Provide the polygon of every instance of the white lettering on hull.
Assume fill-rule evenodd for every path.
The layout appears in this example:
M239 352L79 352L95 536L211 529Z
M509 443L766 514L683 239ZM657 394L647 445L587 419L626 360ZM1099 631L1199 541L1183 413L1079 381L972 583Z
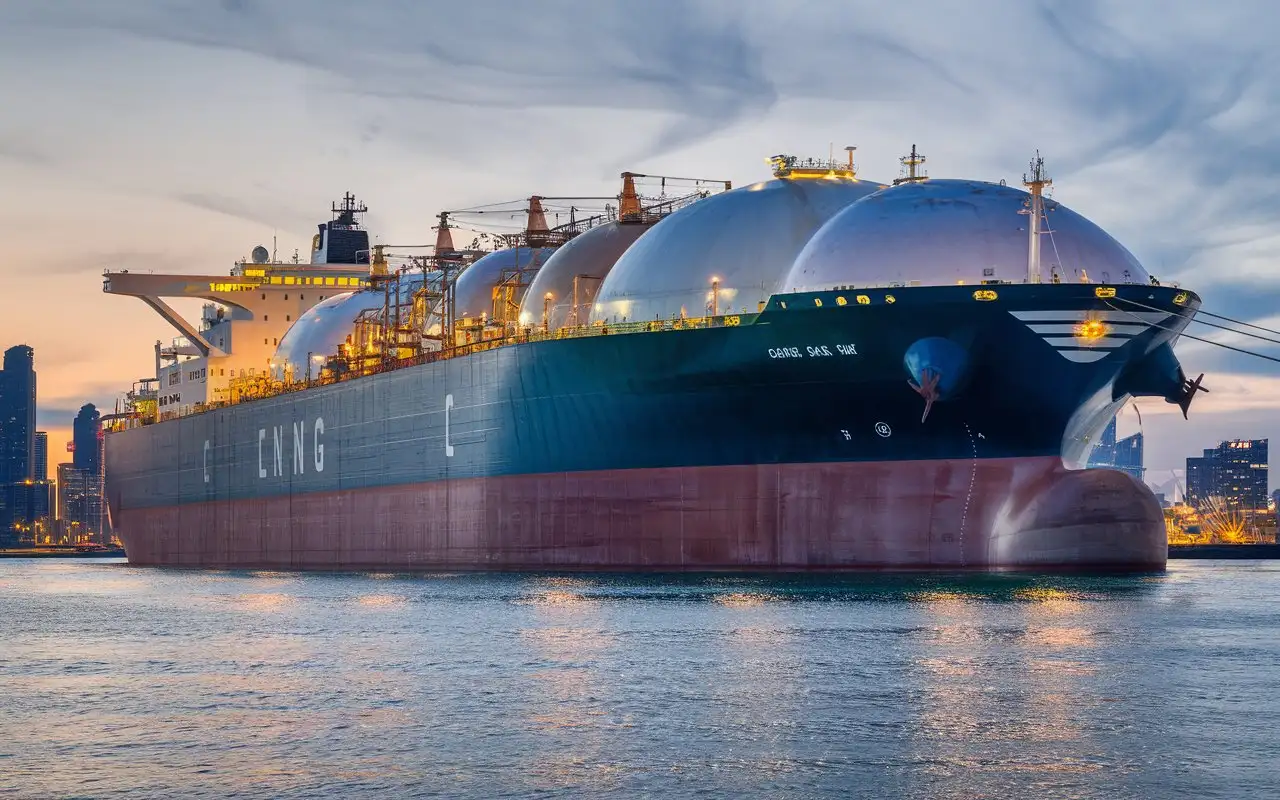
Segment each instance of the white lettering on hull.
M209 455L211 447L211 444L209 440L205 440L203 446L202 460L203 474L203 483L210 483L209 464Z
M282 424L270 427L272 450L268 456L270 470L264 460L264 447L268 434L268 428L258 428L257 447L257 477L264 480L269 475L277 478L286 476L285 466L286 451L291 439ZM292 450L288 455L291 465L292 475L304 475L306 470L306 421L291 422ZM312 463L315 473L323 472L325 461L325 447L321 438L325 432L325 423L323 417L317 417L312 427ZM204 440L202 465L204 482L211 483L212 442Z
M315 422L313 438L314 456L314 465L316 473L323 472L324 466L324 457L325 449L320 439L325 430L325 426L323 418L318 417Z
M791 359L808 357L813 358L839 355L844 356L855 356L859 355L856 349L856 345L852 343L834 345L835 352L827 345L805 345L803 350L799 347L788 347L768 348L767 353L771 359Z
M293 431L293 475L299 475L304 473L304 423L300 422L294 422L292 427Z

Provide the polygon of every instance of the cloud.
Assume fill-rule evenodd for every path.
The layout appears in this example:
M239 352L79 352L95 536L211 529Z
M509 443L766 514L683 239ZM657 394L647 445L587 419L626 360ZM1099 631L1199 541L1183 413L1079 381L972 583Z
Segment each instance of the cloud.
M172 195L172 199L194 208L224 215L267 227L283 227L297 230L306 229L313 221L314 214L305 214L295 209L266 202L256 201L247 197L231 197L208 192L183 192Z
M46 399L42 393L37 409L37 427L41 429L70 427L75 417L86 403L92 403L102 415L114 412L116 399L121 393L118 384L96 383L85 387L83 397L55 397Z
M51 405L42 402L37 411L37 427L42 430L49 428L60 428L69 427L84 403L77 405Z
M1161 278L1196 290L1208 310L1246 321L1266 320L1280 310L1280 152L1270 139L1280 117L1280 59L1264 2L1207 5L1140 0L935 4L925 15L909 4L849 2L835 14L829 1L652 0L642 4L379 2L200 0L67 0L0 7L0 39L40 41L24 71L39 93L11 119L44 118L42 105L100 73L124 76L84 100L72 116L115 123L136 113L137 127L115 129L113 142L98 129L64 125L41 140L10 122L0 132L0 160L92 173L118 149L152 171L140 178L119 170L132 188L230 219L303 231L317 219L284 206L327 207L331 183L368 194L390 228L384 235L418 242L434 211L528 194L517 180L593 186L606 169L585 176L580 167L642 160L677 173L753 179L768 153L857 143L864 175L889 180L899 155L916 140L930 157L931 175L1016 179L1035 147L1047 156L1058 199L1107 228ZM1221 432L1220 420L1280 408L1279 387L1264 382L1280 365L1184 338L1177 349L1189 374L1205 371L1212 394L1196 398L1190 429ZM69 274L108 257L137 262L165 259L166 247L138 247L136 227L110 243L95 242L88 257L60 256L48 269ZM1280 356L1280 348L1193 324L1188 333ZM190 128L165 128L165 141L147 141L148 129L207 110ZM130 94L131 84L159 75L144 91L168 91L153 108ZM213 217L196 221L231 236L241 231ZM1176 422L1170 407L1151 411L1160 426ZM1185 424L1169 433L1181 447Z
M1209 393L1200 393L1194 398L1189 416L1202 415L1230 415L1242 412L1263 411L1274 408L1280 393L1280 377L1232 373L1218 373L1213 376L1213 382L1210 386L1206 377L1206 386L1210 389ZM1154 398L1143 398L1137 401L1143 415L1181 415L1181 410L1175 405Z
M172 271L177 260L173 254L153 251L123 249L93 253L60 254L43 261L38 268L42 275L73 275L85 273L100 273L106 269L114 270L123 269L134 271Z
M255 3L243 0L215 5L195 0L150 5L106 0L30 10L18 18L27 25L68 29L107 30L142 38L237 52L321 73L324 88L362 96L503 109L545 106L634 109L674 112L675 116L651 147L676 148L744 119L760 116L777 102L777 92L762 68L762 50L733 19L714 14L703 4L673 0L620 7L551 0L537 4L488 2L475 4L409 3Z
M56 163L53 155L43 148L15 135L0 134L0 160L9 160L27 166L47 167Z

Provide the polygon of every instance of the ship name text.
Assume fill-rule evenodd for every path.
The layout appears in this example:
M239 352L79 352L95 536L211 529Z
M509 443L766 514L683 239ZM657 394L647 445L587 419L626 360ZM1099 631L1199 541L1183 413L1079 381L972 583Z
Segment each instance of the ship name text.
M323 472L325 451L322 437L325 431L325 424L322 417L317 417L310 426L305 421L292 422L291 431L282 425L259 429L257 440L257 466L259 479L284 476L288 468L292 475L302 475L306 473L308 460L315 472ZM285 454L290 438L292 439L291 458L287 468L285 462ZM308 427L311 434L310 453L307 447ZM264 464L264 449L267 459Z
M256 448L257 462L256 467L258 480L289 475L303 475L310 471L323 472L325 467L325 421L321 416L311 421L296 421L288 425L280 425L257 429ZM203 441L202 460L203 483L210 485L213 481L216 451L212 441L207 439Z
M855 356L859 355L856 349L856 345L852 343L832 345L807 345L803 347L787 347L769 348L767 352L770 359L789 359L810 357L811 358L839 356Z

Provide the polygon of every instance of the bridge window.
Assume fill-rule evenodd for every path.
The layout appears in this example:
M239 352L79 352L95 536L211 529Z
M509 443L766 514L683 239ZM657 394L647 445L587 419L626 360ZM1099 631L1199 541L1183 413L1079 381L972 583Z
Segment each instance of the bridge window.
M263 316L263 320L264 322L269 321L269 315L264 314Z
M292 321L290 315L287 314L286 317L286 322Z

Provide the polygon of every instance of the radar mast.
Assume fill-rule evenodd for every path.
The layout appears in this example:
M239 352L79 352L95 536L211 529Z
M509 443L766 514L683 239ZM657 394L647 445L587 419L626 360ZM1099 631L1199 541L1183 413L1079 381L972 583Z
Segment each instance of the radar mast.
M331 229L359 229L360 224L355 215L367 213L367 207L362 203L358 203L355 197L349 192L345 192L341 207L335 203L331 208L334 218L330 224Z
M1030 194L1025 208L1019 212L1030 216L1027 280L1030 283L1041 283L1040 249L1041 221L1044 214L1043 189L1052 184L1052 180L1046 176L1043 159L1038 150L1030 165L1030 173L1023 176L1023 181Z
M924 181L928 177L920 167L927 161L926 157L918 153L916 145L912 144L910 155L899 158L900 162L903 166L904 175L894 180L892 184L896 186L904 183Z

